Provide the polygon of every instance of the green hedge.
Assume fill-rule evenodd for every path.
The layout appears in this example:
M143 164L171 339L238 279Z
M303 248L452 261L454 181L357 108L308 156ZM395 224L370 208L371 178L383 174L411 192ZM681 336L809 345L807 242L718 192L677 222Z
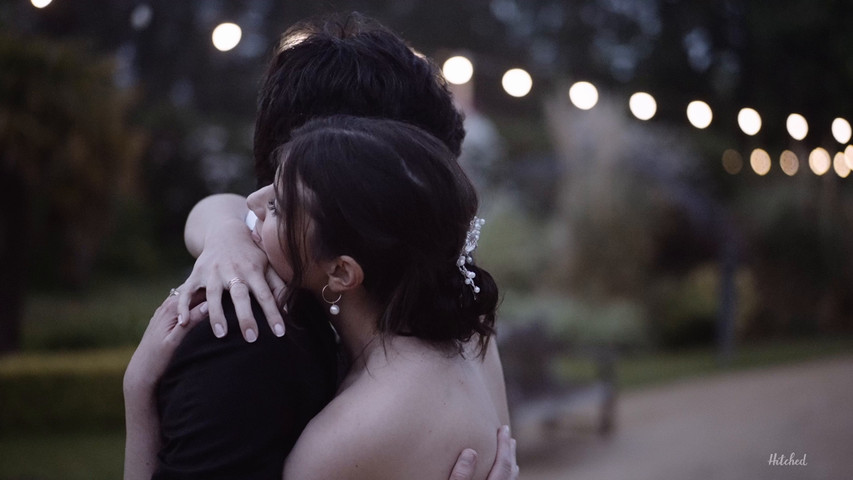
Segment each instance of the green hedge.
M133 350L127 348L113 350L65 353L31 353L10 355L0 358L0 431L6 432L21 431L63 431L114 430L124 426L122 382L124 372Z

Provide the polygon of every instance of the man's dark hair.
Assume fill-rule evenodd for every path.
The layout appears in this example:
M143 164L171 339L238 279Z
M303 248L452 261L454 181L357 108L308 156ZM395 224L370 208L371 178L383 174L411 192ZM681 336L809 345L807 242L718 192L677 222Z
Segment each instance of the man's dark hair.
M293 130L313 118L339 114L392 119L416 125L441 140L454 155L459 155L464 137L463 116L454 106L452 97L438 67L414 51L399 37L377 22L357 13L340 17L329 17L296 24L285 32L267 71L259 96L254 139L254 162L259 187L272 183L278 163L272 152L289 140Z

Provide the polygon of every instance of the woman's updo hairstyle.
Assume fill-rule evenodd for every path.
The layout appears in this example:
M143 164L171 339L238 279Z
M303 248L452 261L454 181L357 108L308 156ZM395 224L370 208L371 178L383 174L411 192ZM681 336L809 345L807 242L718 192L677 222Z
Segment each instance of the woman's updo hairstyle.
M314 258L320 260L346 255L353 257L363 269L365 291L384 309L377 323L378 333L413 336L441 346L453 346L462 351L463 344L476 335L482 355L493 331L498 291L490 273L470 263L465 267L476 274L474 281L480 292L466 284L457 264L470 224L478 209L478 199L472 184L445 145L418 127L392 120L346 116L332 116L310 121L294 132L292 139L281 150L281 166L276 179L276 197L283 211L282 230L290 249L289 255L294 274L286 301L291 302L296 291L302 284L306 260L305 245L309 245ZM306 236L305 215L313 221L310 237Z

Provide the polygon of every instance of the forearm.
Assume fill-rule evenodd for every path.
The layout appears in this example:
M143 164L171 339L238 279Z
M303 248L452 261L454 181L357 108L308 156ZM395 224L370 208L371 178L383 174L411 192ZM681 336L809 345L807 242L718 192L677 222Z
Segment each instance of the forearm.
M207 303L203 302L188 312L187 316L180 317L177 311L177 297L171 294L154 313L125 371L123 382L126 428L125 463L124 480L149 480L156 469L160 444L160 424L156 400L157 385L166 370L175 350L192 328L203 320L208 314Z
M184 233L185 244L190 254L197 258L204 249L206 239L209 234L226 225L242 225L245 229L245 218L248 211L245 198L235 194L216 194L204 198L195 205L188 216Z
M159 431L159 420L153 395L154 387L143 387L131 384L126 379L124 388L125 402L126 436L124 471L124 480L150 480L156 468L158 450L160 446Z

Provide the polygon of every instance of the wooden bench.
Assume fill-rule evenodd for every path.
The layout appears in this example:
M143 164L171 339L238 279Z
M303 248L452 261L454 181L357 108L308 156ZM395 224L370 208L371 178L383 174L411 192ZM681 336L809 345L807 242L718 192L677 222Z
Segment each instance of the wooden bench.
M508 400L513 424L518 425L552 428L559 425L561 421L582 409L597 409L596 431L602 435L610 434L614 428L617 391L615 373L615 349L605 346L580 346L550 333L543 322L530 322L520 326L509 328L503 327L499 333L498 338L506 383ZM594 363L595 374L593 379L571 379L559 374L555 368L558 360L569 357L584 359Z

